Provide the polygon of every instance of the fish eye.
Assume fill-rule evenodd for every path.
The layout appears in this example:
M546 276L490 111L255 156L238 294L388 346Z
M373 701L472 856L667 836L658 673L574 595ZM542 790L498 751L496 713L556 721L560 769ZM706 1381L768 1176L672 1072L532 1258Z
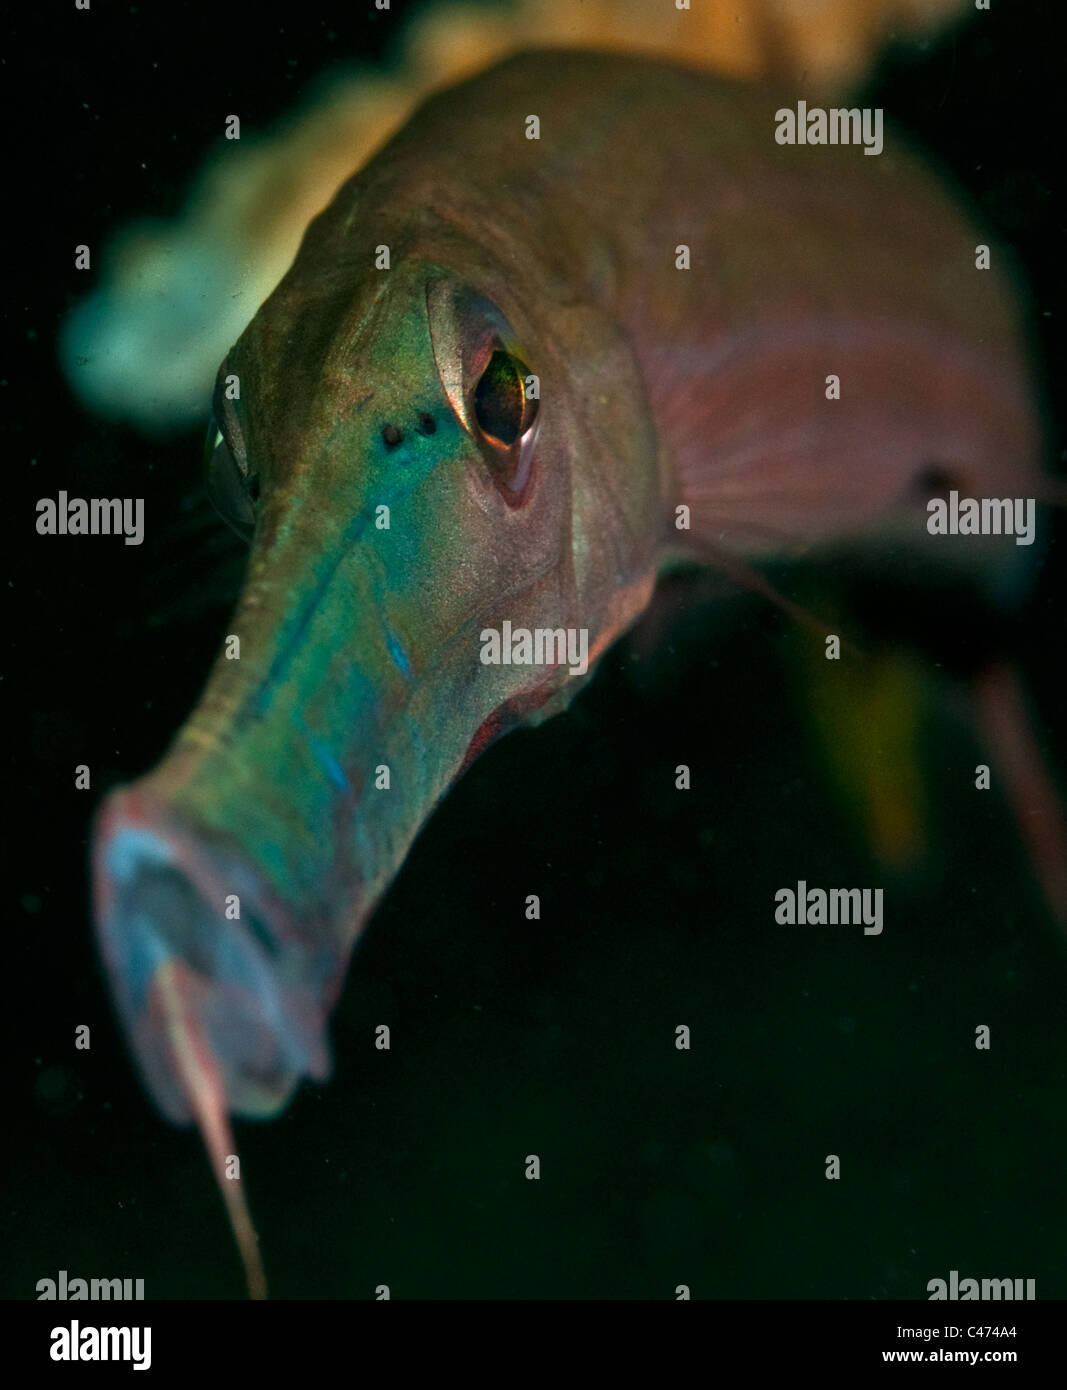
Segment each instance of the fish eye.
M498 347L492 354L473 392L473 407L475 419L487 442L500 449L509 449L530 428L537 413L538 400L526 395L527 368L518 358Z
M247 475L241 471L222 432L213 417L210 423L205 441L204 459L207 490L213 505L229 526L247 542L251 540L256 520L256 504L259 494L259 482L257 474Z
M435 361L442 386L458 421L476 444L485 471L510 508L519 508L530 499L540 421L539 410L540 387L517 348L517 334L501 310L481 293L444 275L432 278L427 287L428 320Z

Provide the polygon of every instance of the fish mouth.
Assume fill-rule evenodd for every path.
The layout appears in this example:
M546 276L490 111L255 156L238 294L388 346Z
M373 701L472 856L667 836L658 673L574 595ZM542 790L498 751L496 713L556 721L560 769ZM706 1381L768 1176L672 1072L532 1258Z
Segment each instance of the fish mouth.
M325 1032L327 1008L295 917L280 905L255 867L241 853L188 823L152 790L139 783L112 792L99 811L93 842L94 909L98 940L121 1021L145 1083L162 1112L178 1124L197 1118L188 1080L188 1053L195 1054L197 1067L211 1072L226 1110L242 1116L269 1117L283 1108L303 1076L325 1080L330 1064Z

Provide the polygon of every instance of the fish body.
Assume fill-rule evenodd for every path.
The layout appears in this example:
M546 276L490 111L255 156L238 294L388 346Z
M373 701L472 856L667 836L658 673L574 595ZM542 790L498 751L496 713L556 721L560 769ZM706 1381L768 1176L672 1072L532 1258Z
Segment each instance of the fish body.
M356 938L433 808L473 757L509 726L563 709L585 680L564 662L485 664L484 634L503 629L587 632L589 665L645 610L659 575L680 558L753 560L847 542L892 540L917 557L941 558L924 524L930 477L976 496L1033 491L1041 440L1014 298L1002 273L975 269L979 235L936 179L892 140L876 159L856 147L784 147L775 141L776 112L791 98L654 61L555 51L520 56L431 100L309 227L295 262L220 367L212 467L251 537L250 566L228 641L199 704L159 768L105 801L95 840L96 923L119 1010L149 1089L172 1120L278 1112L302 1078L328 1075L327 1026ZM980 540L965 551L981 570L1017 561Z
M61 333L61 355L70 388L93 412L126 420L151 437L203 423L219 361L291 264L308 221L328 204L342 183L406 123L426 96L530 48L560 47L646 54L752 80L794 76L810 100L861 79L885 41L931 40L945 23L974 8L973 0L821 0L817 7L790 0L735 0L729 7L696 5L688 9L636 0L512 0L472 6L463 0L432 0L390 27L393 62L332 69L271 127L222 141L206 159L175 220L146 219L125 228L113 239L93 292L76 305Z

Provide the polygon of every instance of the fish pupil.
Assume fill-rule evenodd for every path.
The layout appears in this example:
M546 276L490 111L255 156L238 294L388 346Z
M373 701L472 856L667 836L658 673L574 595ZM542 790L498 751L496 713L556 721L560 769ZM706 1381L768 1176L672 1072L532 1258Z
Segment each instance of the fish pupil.
M516 358L498 348L493 354L475 389L473 400L474 412L479 426L489 441L508 448L529 425L523 378L526 371Z

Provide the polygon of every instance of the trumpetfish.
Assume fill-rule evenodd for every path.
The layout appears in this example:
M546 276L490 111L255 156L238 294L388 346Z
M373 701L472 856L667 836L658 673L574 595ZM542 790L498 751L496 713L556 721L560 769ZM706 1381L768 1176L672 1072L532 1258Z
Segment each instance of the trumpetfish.
M950 487L970 497L1040 495L1041 428L1015 296L998 247L990 269L976 269L976 248L988 242L921 162L889 137L877 159L855 146L782 146L774 139L776 112L794 98L653 60L558 50L523 54L432 98L310 225L294 262L220 366L208 460L212 496L251 544L247 576L228 640L197 707L156 770L109 795L99 814L93 847L96 929L119 1014L148 1090L169 1119L199 1124L233 1222L253 1295L266 1292L262 1264L239 1182L227 1180L231 1116L276 1115L304 1077L323 1080L330 1069L327 1026L358 936L435 805L474 758L506 729L562 711L587 679L563 664L484 664L481 634L502 629L586 631L590 666L646 610L660 574L685 559L747 571L771 557L886 540L931 567L949 558L989 573L1020 559L1012 538L938 538L927 531L927 498Z

